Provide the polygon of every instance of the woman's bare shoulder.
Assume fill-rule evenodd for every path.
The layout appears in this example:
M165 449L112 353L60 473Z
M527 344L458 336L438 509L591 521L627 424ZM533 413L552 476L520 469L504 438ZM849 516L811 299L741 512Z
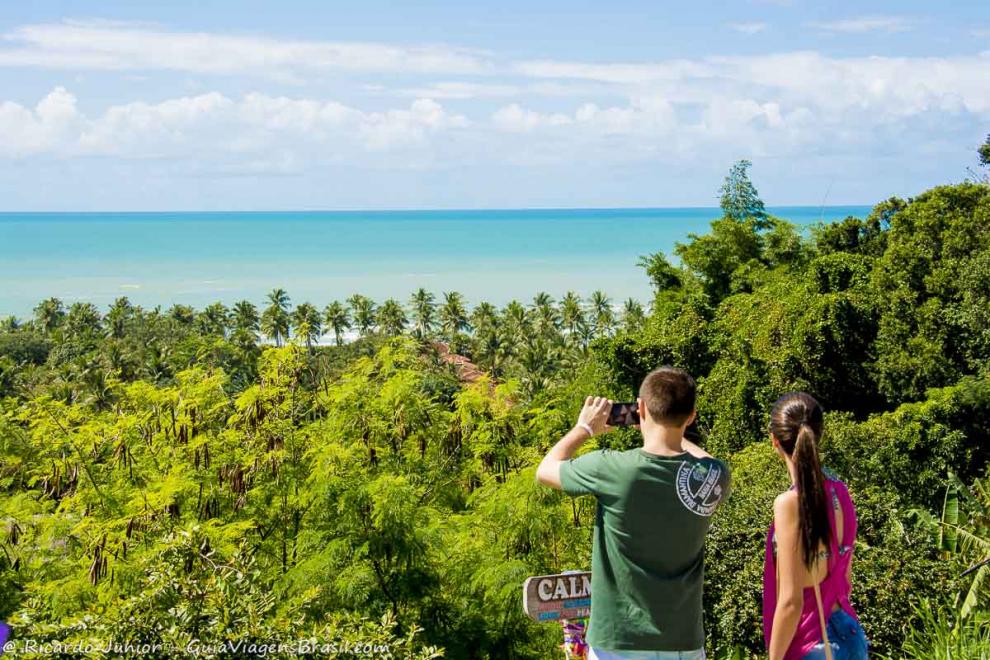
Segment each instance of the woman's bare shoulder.
M796 490L788 490L778 495L774 501L774 510L775 518L778 522L782 519L786 520L797 517L799 500L798 499L798 494Z

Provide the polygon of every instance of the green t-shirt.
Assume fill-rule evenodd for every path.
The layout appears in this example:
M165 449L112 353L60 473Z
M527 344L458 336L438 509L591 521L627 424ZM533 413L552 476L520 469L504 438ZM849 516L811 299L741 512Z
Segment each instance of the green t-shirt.
M713 458L698 458L686 453L673 456L658 456L639 448L622 452L606 450L594 451L561 464L560 479L564 491L571 495L594 494L598 501L592 553L591 618L587 642L598 649L685 651L703 648L702 597L704 565L704 542L712 513L728 494L730 481L727 465Z

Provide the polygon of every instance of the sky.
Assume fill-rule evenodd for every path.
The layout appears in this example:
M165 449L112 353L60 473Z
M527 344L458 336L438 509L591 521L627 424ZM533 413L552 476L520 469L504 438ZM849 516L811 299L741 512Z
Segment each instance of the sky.
M807 0L649 1L350 2L300 1L38 0L0 3L0 211L67 210L222 210L716 206L719 183L734 160L752 160L751 176L768 205L871 204L892 196L910 197L932 186L964 180L977 162L975 150L990 131L990 2L825 2Z

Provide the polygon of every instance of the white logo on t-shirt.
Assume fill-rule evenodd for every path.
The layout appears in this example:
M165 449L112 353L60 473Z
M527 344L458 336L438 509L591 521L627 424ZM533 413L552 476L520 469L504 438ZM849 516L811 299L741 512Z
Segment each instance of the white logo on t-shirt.
M678 469L675 488L682 504L689 510L696 514L703 516L711 516L721 499L722 495L722 488L719 482L722 475L722 467L717 464L696 463L685 460Z

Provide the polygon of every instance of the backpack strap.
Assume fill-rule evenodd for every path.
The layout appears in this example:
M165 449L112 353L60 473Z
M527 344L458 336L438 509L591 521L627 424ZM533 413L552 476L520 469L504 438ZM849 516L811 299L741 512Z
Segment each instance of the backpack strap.
M832 652L823 611L824 611L819 583L814 583L814 590L818 615L825 652L826 660L833 660ZM775 574L775 593L779 596L779 588L780 584L779 579L780 572L779 563L774 556Z
M834 485L826 473L825 485L826 495L832 505L832 509L830 513L831 533L830 545L832 550L830 558L833 562L838 559L845 525L845 511L843 511ZM833 660L832 651L827 631L827 627L820 587L821 582L817 582L813 585L816 601L816 605L826 659ZM841 511L843 515L842 527L839 526L835 516ZM828 571L822 581L828 578L831 567L828 567Z
M822 599L819 584L815 583L814 587L819 621L820 625L826 658L828 660L833 660L832 652L827 630L823 609Z

